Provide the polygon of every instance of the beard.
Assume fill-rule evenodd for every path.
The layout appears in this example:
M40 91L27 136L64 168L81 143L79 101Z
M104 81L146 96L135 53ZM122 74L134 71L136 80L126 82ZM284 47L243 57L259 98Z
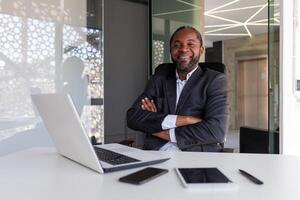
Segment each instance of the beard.
M192 58L192 59L189 63L185 64L181 63L180 62L176 60L172 57L172 62L177 65L176 66L176 67L179 72L188 73L193 70L198 63L200 58L200 55L197 56Z

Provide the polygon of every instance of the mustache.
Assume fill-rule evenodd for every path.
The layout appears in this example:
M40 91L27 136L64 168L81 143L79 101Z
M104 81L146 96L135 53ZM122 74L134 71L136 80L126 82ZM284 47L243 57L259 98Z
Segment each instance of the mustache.
M192 59L187 65L183 65L178 61L172 57L171 58L172 62L175 64L177 69L184 72L188 72L191 71L196 64L198 64L198 63L200 59L200 55L197 56L192 58Z

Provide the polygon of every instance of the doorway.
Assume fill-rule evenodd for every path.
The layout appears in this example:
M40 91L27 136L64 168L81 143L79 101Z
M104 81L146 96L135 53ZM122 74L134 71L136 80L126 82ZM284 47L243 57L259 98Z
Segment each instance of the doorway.
M268 64L267 57L258 57L260 58L246 59L238 59L237 68L237 94L236 98L237 112L236 116L237 128L244 126L252 127L262 129L268 129Z

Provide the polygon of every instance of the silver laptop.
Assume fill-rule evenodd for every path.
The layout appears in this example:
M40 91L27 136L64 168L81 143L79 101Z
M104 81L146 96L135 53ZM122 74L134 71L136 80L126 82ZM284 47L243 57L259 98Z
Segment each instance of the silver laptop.
M115 143L92 146L83 126L70 96L64 93L55 93L53 94L43 94L31 95L34 103L41 116L46 127L57 149L58 153L72 160L98 172L102 173L150 165L163 162L170 159L159 152L149 152Z

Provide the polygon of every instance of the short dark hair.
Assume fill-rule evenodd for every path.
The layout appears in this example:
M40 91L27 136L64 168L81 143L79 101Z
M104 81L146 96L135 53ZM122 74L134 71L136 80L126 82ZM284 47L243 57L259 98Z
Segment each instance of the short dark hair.
M191 26L182 26L177 29L175 31L172 35L170 39L170 48L171 50L171 45L175 35L177 35L175 34L181 30L185 29L189 29L193 31L195 31L193 32L197 35L196 36L200 42L201 46L203 45L203 42L201 33L193 27Z

